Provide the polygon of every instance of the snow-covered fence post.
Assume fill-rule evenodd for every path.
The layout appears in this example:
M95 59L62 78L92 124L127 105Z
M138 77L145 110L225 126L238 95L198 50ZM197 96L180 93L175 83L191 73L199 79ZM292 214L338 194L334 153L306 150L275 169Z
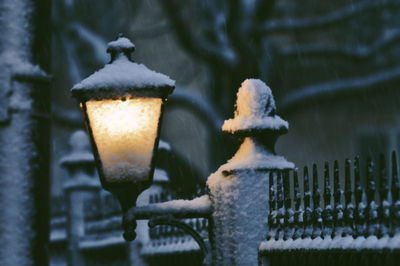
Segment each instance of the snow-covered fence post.
M64 185L64 190L66 199L67 213L67 230L68 252L68 265L73 266L85 265L79 248L79 240L85 235L85 202L93 198L99 196L100 185L97 178L93 178L94 166L94 158L92 153L90 150L90 145L88 137L84 131L79 130L73 133L70 138L71 153L61 159L60 164L68 170L70 178Z
M266 238L268 230L267 219L268 219L269 179L271 173L290 169L295 166L282 157L275 154L274 146L279 135L286 133L288 129L288 123L276 115L276 106L271 90L261 80L249 79L244 81L237 94L237 99L235 115L233 119L226 120L223 126L224 131L244 138L243 142L235 155L215 173L210 176L207 182L210 192L210 197L213 208L212 219L213 265L237 265L244 266L249 265L253 266L258 264L258 245Z
M49 205L50 129L50 91L49 76L43 71L49 71L51 58L50 50L51 34L51 1L15 0L1 0L0 5L0 48L0 159L1 176L0 181L0 240L2 247L0 251L0 265L48 265L49 223Z

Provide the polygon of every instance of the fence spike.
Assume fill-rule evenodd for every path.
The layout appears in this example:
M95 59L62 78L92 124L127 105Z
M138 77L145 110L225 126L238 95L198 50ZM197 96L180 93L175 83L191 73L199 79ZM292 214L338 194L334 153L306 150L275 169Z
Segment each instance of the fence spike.
M360 166L359 160L359 156L356 156L354 162L354 171L355 189L355 201L358 203L362 202L363 193L363 189L361 185Z
M333 195L334 203L334 218L333 216L334 224L334 231L331 237L336 236L342 236L344 231L344 209L342 203L342 197L343 191L340 185L339 174L339 164L337 160L335 160L334 163L333 181L334 185L333 189L334 191Z
M353 235L354 231L353 232L354 224L354 206L352 201L353 195L353 191L351 179L351 161L348 159L346 159L345 164L345 205L344 230L344 235Z
M321 236L322 224L322 209L320 205L321 201L321 193L319 188L318 179L318 173L316 164L313 164L313 180L312 178L313 186L313 225L314 225L312 234L312 238L315 238Z
M396 157L396 151L393 151L392 154L392 186L391 186L393 202L398 201L400 200L400 182L398 176L397 155Z
M380 184L380 195L381 201L385 200L389 200L389 193L388 195L389 189L389 182L387 173L386 169L386 165L385 156L382 154L380 154L379 163L379 179L381 183Z
M360 166L359 157L357 156L354 161L354 167L355 189L355 201L356 205L355 226L356 229L355 236L363 236L365 233L366 210L366 206L363 200L364 189L361 185Z
M329 164L327 161L324 166L324 205L327 206L331 204L331 189L329 171Z
M351 163L350 159L346 159L345 162L345 179L344 177L345 183L345 200L346 206L350 203L352 203L353 193L351 178Z
M323 195L324 201L324 208L322 212L323 221L322 219L323 227L322 237L327 237L332 235L333 214L331 202L332 193L330 180L329 169L329 164L327 161L324 166L324 191Z
M293 176L294 194L294 200L295 204L294 205L296 210L298 210L301 206L301 197L299 183L298 169L296 167L293 172Z
M304 195L303 200L304 204L303 223L304 230L303 231L302 238L304 238L311 237L312 233L312 211L311 206L312 200L311 196L309 180L308 167L306 166L304 167L303 180Z
M289 171L287 170L283 172L284 184L283 182L284 190L284 205L285 209L284 226L284 235L283 239L286 240L292 237L293 233L294 213L293 209L292 208L292 200L290 196L290 178Z
M378 237L383 237L389 233L390 214L389 191L389 182L387 173L386 168L386 163L384 155L380 153L379 162L379 178L380 182L379 193L380 197L379 212L379 230Z
M299 181L298 170L296 167L293 172L294 195L295 217L294 216L295 223L295 230L293 235L293 239L297 239L301 237L303 232L303 209L301 204L301 200L302 198L300 192Z
M274 175L272 171L269 174L269 205L270 213L275 210L276 210L277 205L276 196L276 183L274 180Z
M398 165L396 153L394 150L392 153L392 180L391 189L392 197L391 220L391 227L390 232L392 236L395 235L400 234L400 182L398 176Z
M339 169L339 165L337 160L335 160L334 163L334 179L333 177L334 183L334 199L335 205L337 205L341 204L341 199L343 192L343 191L340 185Z
M303 180L304 198L304 206L305 208L309 208L311 205L312 200L311 197L310 187L309 180L308 167L306 166L304 167Z
M277 225L277 194L276 179L273 171L272 170L269 174L269 210L268 220L269 232L267 238L268 240L274 238L275 236Z
M369 157L368 156L367 163L367 177L366 175L367 180L366 185L367 183L367 202L369 203L374 200L375 196L376 187L376 183L374 177L374 164L371 158Z
M315 164L313 164L313 179L312 177L313 193L312 197L313 199L313 205L314 209L320 206L321 197L321 193L319 188L318 177L317 165Z
M283 228L284 220L284 214L285 216L284 207L284 200L283 183L283 179L281 171L278 171L277 174L277 196L278 204L277 223L277 232L275 237L277 240L280 236Z
M284 171L283 174L283 181L284 199L284 206L286 210L290 208L291 206L290 189L290 184L289 173L288 171Z
M376 183L374 175L374 163L370 157L367 160L367 221L368 229L366 233L365 232L365 236L372 235L377 235L378 231L378 206L375 201L376 187Z

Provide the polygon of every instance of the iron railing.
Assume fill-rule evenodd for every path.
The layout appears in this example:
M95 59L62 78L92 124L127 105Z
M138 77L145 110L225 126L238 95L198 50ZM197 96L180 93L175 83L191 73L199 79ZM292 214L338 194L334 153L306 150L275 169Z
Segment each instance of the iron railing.
M269 183L269 214L268 218L269 232L266 240L260 246L260 260L263 265L287 265L291 264L302 265L396 265L400 262L400 187L396 154L393 152L389 163L381 154L377 168L371 158L367 159L365 171L361 169L359 156L352 161L345 160L341 175L338 161L334 161L332 173L328 162L324 165L323 176L319 176L316 164L313 165L311 180L308 167L304 167L303 177L299 176L297 169L291 172L270 172ZM391 169L390 176L387 170L389 164Z

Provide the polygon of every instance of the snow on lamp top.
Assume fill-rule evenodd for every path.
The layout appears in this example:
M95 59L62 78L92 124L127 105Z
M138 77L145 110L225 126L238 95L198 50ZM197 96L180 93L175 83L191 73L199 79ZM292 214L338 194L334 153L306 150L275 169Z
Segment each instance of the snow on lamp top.
M231 133L242 132L247 132L257 130L267 130L285 133L288 129L288 123L275 114L276 108L275 102L270 88L262 81L258 79L246 79L241 85L237 94L236 109L234 118L225 121L222 127L223 131Z
M130 60L130 55L135 49L134 44L127 38L121 36L116 40L108 43L108 47L107 52L111 54L111 62L74 86L71 90L72 94L81 101L109 99L118 99L124 97L151 97L166 98L173 90L176 82L167 76L149 69L145 65L134 62Z
M107 51L110 52L114 50L116 51L120 50L121 51L128 51L133 52L135 49L135 45L127 38L120 35L117 39L117 40L109 42L107 48L108 48Z

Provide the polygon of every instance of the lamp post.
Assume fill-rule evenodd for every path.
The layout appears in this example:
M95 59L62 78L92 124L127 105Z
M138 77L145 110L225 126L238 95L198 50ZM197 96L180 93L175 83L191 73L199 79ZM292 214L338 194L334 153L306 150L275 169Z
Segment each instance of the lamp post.
M108 44L112 59L110 64L72 88L72 93L78 99L85 114L87 125L91 136L102 184L105 189L109 190L119 198L124 213L123 218L124 238L132 241L135 237L136 219L150 219L149 225L166 224L180 227L195 238L205 255L204 265L257 265L259 245L267 235L268 195L268 181L276 172L291 169L294 165L281 156L276 155L274 148L277 138L288 131L288 123L277 115L275 103L271 90L261 80L251 79L245 80L239 90L234 118L224 122L223 130L244 140L235 156L208 178L207 183L209 194L192 200L177 200L135 207L137 195L151 184L154 167L154 150L157 146L162 105L168 95L173 90L174 82L167 77L130 61L129 57L134 48L133 43L122 37ZM194 230L176 219L197 217L209 218L209 229L212 248L212 259L206 244Z
M163 111L163 105L169 94L173 91L175 82L165 75L149 70L146 66L131 61L131 53L135 50L135 46L126 37L120 36L116 40L109 43L107 51L111 56L111 61L101 69L74 86L71 91L73 96L77 98L84 113L87 127L90 135L102 186L117 197L124 213L135 204L136 198L140 193L151 185L154 169L155 152L158 146L160 125Z

